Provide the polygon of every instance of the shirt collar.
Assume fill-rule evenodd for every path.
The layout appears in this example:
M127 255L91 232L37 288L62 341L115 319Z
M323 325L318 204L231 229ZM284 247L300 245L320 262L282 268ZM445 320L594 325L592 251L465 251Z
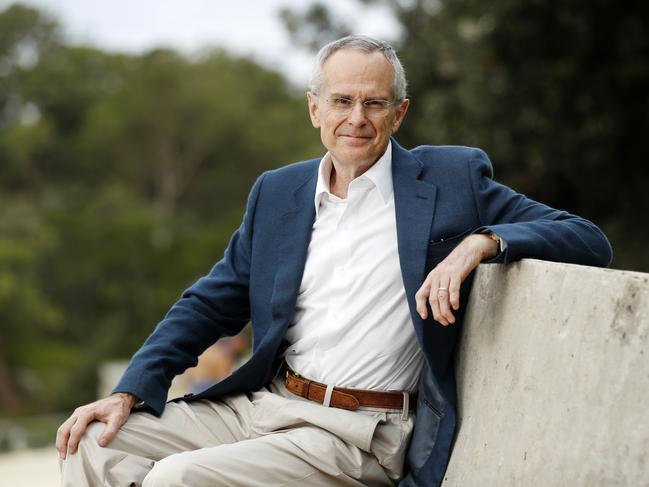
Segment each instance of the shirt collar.
M392 173L391 169L392 161L392 152L391 141L389 141L386 149L382 156L364 173L353 181L363 178L369 179L378 189L384 202L387 203L391 198L393 191ZM319 163L318 176L314 200L316 215L317 216L319 212L319 206L325 194L331 194L329 185L332 167L332 161L330 153L328 151Z

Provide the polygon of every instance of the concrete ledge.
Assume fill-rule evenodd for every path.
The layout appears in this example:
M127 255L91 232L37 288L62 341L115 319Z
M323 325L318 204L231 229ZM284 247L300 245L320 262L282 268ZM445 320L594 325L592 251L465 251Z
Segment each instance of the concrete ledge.
M619 271L530 260L508 266L482 265L477 271L458 357L460 427L444 486L649 486L649 274Z

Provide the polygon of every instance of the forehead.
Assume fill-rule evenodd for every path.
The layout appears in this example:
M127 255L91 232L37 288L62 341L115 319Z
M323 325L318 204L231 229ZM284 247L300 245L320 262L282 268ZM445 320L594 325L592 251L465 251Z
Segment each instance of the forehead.
M357 96L381 96L388 97L393 94L394 76L393 68L382 53L377 51L369 53L354 49L342 49L334 53L328 58L323 67L323 89L329 93L345 94Z

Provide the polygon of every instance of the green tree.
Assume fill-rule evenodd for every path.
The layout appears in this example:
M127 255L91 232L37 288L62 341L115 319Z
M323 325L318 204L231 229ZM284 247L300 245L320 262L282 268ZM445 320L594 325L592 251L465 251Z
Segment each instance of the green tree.
M432 144L459 144L481 146L493 157L497 178L534 198L595 220L611 238L615 253L614 267L649 271L649 257L645 250L649 237L649 229L639 224L649 210L649 197L643 187L649 180L649 166L644 164L641 142L649 127L649 63L649 11L646 3L637 1L618 3L611 0L558 2L535 0L500 0L488 3L471 0L449 0L429 1L365 0L368 9L379 2L390 6L403 28L394 43L405 65L410 83L411 108L398 139L406 145ZM302 10L283 14L296 41L310 48L328 40L327 32L351 31L351 27L326 10L322 3Z
M317 132L310 127L303 93L297 93L283 77L246 59L215 49L191 60L171 50L158 49L141 55L112 54L81 46L71 46L60 36L56 22L29 8L14 6L0 13L0 84L4 82L0 100L3 116L0 137L0 411L25 413L69 408L95 397L97 365L108 358L129 358L184 289L218 261L233 230L238 226L249 188L261 171L321 153ZM35 45L28 63L14 53ZM13 35L2 29L11 25Z
M34 9L19 5L15 5L0 13L0 134L5 134L0 141L0 178L5 186L15 187L24 184L26 178L35 177L31 163L31 150L25 142L33 138L40 143L46 144L49 139L48 127L31 128L38 116L38 108L33 104L29 103L23 90L26 77L35 65L50 53L58 44L58 37L55 23ZM22 128L16 128L20 124Z

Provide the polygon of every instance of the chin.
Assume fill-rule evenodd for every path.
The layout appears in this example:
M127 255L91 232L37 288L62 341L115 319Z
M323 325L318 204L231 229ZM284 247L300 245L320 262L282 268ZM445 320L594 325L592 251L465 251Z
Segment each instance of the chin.
M379 157L371 156L365 152L363 153L349 153L345 154L345 159L351 163L355 166L361 166L370 165L374 163Z

